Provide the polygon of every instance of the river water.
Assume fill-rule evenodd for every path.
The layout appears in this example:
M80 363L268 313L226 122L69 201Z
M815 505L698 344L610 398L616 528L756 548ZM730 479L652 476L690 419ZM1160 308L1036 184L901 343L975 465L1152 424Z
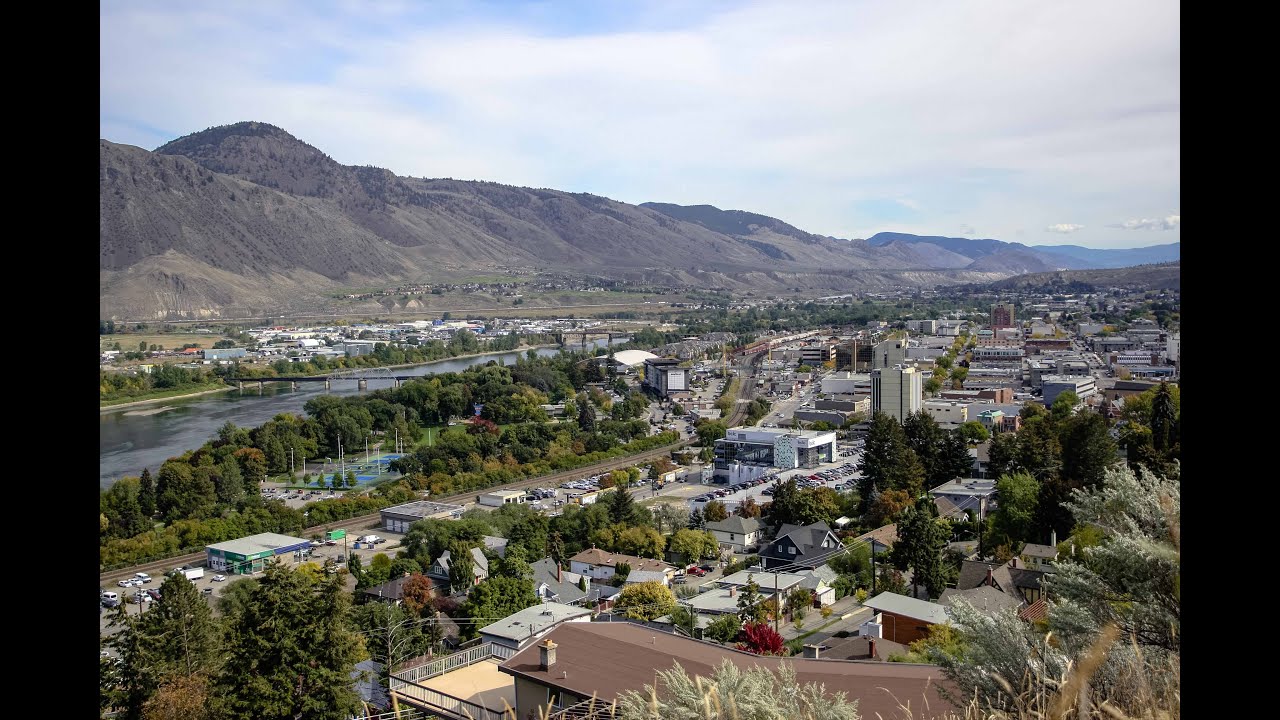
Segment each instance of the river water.
M499 360L510 366L527 351L515 351L463 359L443 360L408 368L346 371L351 379L335 380L327 392L323 383L309 382L299 383L296 392L286 383L265 383L260 394L256 383L247 383L243 394L236 390L191 398L160 401L152 404L100 412L100 487L104 489L125 475L138 476L145 467L155 473L163 461L199 447L216 434L218 428L229 421L240 427L256 427L280 413L303 414L304 403L319 394L350 395L358 393L356 377L369 375L368 390L393 387L393 380L374 377L378 375L421 376L436 373L459 372L471 366ZM542 348L535 351L541 356L556 355L559 349ZM594 347L604 347L607 341L602 339L589 343ZM630 338L615 338L613 344L626 343Z

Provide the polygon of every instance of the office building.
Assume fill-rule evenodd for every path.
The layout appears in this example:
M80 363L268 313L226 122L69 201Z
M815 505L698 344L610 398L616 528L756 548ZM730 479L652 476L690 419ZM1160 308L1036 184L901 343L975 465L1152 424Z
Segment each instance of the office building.
M900 365L895 367L875 369L871 371L871 404L873 412L883 412L902 422L908 415L921 409L923 399L921 374L915 367L904 367Z
M991 327L994 329L1014 327L1015 316L1014 305L1010 303L1002 303L993 305L991 315Z

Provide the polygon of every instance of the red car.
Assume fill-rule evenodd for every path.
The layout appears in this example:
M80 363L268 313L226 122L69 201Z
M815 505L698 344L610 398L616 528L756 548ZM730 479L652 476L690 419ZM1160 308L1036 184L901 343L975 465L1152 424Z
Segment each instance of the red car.
M686 570L686 574L693 575L698 577L702 577L706 575L706 572L696 565L690 565Z

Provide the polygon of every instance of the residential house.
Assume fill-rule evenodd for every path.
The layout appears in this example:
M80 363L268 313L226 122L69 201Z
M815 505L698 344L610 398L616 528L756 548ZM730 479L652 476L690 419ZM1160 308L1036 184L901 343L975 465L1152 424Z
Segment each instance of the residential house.
M1040 580L1047 572L1019 567L1019 560L1015 558L1004 564L969 560L963 560L957 582L957 590L968 590L983 586L991 586L1014 597L1024 604L1031 604L1044 595Z
M402 587L412 575L406 574L382 584L365 588L362 593L366 600L376 600L397 605L403 600Z
M897 540L896 524L889 524L863 534L855 538L853 546L857 547L863 544L868 544L873 552L877 555L890 551Z
M706 523L705 528L715 536L722 549L728 549L735 553L741 554L755 551L762 535L763 525L757 518L747 518L737 515L733 515L722 521Z
M613 577L617 565L625 563L629 566L632 572L639 570L657 571L665 573L669 581L674 576L676 569L667 563L659 560L638 557L604 551L593 547L570 557L570 568L572 572L585 575L594 580L607 581Z
M432 564L427 573L430 577L446 582L450 582L450 566L451 556L449 550L445 550ZM470 553L472 560L474 579L473 585L477 585L488 577L488 559L480 548L471 548Z
M779 530L776 537L760 550L759 555L766 569L787 566L796 566L812 569L824 563L845 547L825 522L818 522L803 527L785 523Z
M1053 572L1053 564L1058 558L1058 552L1056 544L1046 545L1027 543L1019 554L1026 569Z
M628 575L625 581L624 585L629 585L647 582L656 582L669 587L671 578L666 572L651 570L632 570Z
M501 558L505 558L505 553L508 541L505 537L487 536L482 536L482 540L485 550L492 552Z
M563 570L552 558L549 557L531 564L533 571L533 582L536 593L541 600L566 604L575 604L587 597L591 588L591 581L588 576Z
M892 716L900 713L900 703L930 710L916 714L922 719L955 711L938 689L947 682L938 667L926 665L851 662L759 656L678 635L658 632L630 623L571 623L556 628L541 641L526 648L497 667L500 672L514 677L515 718L538 717L583 717L583 713L554 714L580 703L609 703L628 689L643 692L644 685L653 683L654 671L680 665L691 675L709 677L724 659L745 670L755 665L776 671L784 663L794 670L798 684L820 683L828 693L843 692L857 703L863 717Z
M988 477L990 459L989 454L991 442L987 442L979 443L970 449L970 454L973 458L972 471L972 477L977 478L984 479Z
M545 602L519 611L505 618L480 629L481 642L519 650L527 647L562 623L591 622L592 609L552 602Z
M960 600L966 601L976 609L989 615L993 615L1010 608L1021 609L1022 603L1019 599L992 586L983 586L966 590L950 589L944 590L937 602L946 607L950 607Z
M908 646L879 637L871 636L855 636L846 638L829 638L820 644L804 645L803 658L830 660L867 660L887 662L890 657L896 655L905 655L909 650Z
M804 580L799 584L801 588L810 590L818 603L823 606L831 605L836 601L835 588L831 586L839 575L829 565L825 564L803 573Z
M936 603L888 592L882 592L862 604L878 612L873 621L864 625L870 632L865 631L859 634L887 638L894 642L905 644L927 637L929 633L929 626L939 624L950 624L951 621L945 607Z

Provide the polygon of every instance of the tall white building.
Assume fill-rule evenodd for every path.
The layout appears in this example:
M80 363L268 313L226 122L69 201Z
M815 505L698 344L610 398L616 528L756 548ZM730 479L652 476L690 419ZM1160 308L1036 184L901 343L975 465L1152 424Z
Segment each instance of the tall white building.
M915 368L898 365L891 368L879 368L871 371L871 404L873 412L882 412L891 416L901 422L910 414L921 410L923 401L921 372Z

